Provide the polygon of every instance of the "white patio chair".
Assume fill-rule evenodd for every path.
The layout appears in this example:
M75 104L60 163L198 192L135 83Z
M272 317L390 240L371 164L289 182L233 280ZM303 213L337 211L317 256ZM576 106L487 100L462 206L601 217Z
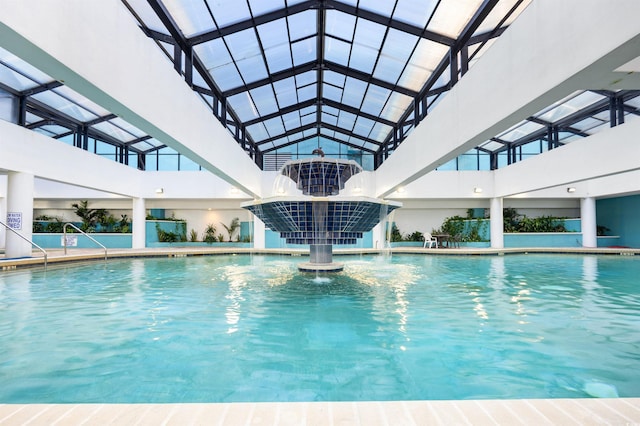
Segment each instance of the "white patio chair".
M438 241L436 237L433 237L431 233L424 233L424 243L423 248L427 248L427 243L430 249L435 243L435 248L438 248Z

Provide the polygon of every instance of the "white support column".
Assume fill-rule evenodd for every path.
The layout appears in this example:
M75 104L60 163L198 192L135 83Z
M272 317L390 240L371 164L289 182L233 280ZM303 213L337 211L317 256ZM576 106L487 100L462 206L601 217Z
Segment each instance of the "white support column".
M8 172L7 197L7 205L6 216L2 219L7 225L16 231L29 241L26 241L11 231L6 232L6 241L5 256L8 258L23 257L31 257L32 253L32 246L31 242L32 238L34 179L34 175L29 173L19 172Z
M132 241L132 248L136 249L145 248L146 246L146 217L145 198L133 198L132 217L133 224Z
M504 226L503 219L503 198L499 197L500 198L492 198L490 204L490 225L491 247L494 248L504 248L504 234L503 230Z
M596 212L596 203L594 197L588 197L586 198L582 198L580 202L581 214L582 245L584 247L597 247L597 235Z
M265 228L265 224L256 216L252 214L249 215L252 216L253 224L253 247L257 249L264 249L266 244Z

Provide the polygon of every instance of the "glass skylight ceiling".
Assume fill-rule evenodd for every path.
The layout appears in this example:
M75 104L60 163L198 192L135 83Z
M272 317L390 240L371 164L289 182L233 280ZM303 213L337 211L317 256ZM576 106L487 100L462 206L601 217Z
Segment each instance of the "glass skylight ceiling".
M19 124L52 138L65 140L79 148L88 145L83 139L91 138L116 148L120 157L128 164L128 154L143 154L165 148L164 144L146 135L135 127L53 79L4 49L0 45L0 92L4 91L18 98L24 97L25 101L24 107L25 111L23 120L18 119ZM98 145L93 143L95 153Z
M203 98L251 156L258 158L273 152L295 152L295 145L312 140L318 147L329 141L346 146L346 151L358 151L375 157L377 167L426 114L431 105L464 74L473 60L480 56L493 38L499 36L531 0L397 0L391 1L319 0L123 0L138 20L145 33L156 40L176 69L180 68L188 83L200 94L214 94L209 98ZM188 56L193 52L193 70L184 68L184 56ZM200 73L200 83L194 76Z
M370 156L373 169L381 164L450 89L526 7L531 0L391 0L385 1L317 0L122 0L144 31L168 57L167 65L176 69L217 118L258 165L278 164L270 156L289 159L311 154L314 147L322 146L327 156ZM23 112L8 119L46 135L100 154L97 141L115 148L114 159L144 169L152 155L159 166L161 153L177 154L167 146L4 50L0 39L0 99L4 93L23 103ZM491 169L522 159L522 153L532 154L531 144L538 143L540 152L577 140L638 115L640 100L639 91L578 91L479 145L471 153L491 157Z

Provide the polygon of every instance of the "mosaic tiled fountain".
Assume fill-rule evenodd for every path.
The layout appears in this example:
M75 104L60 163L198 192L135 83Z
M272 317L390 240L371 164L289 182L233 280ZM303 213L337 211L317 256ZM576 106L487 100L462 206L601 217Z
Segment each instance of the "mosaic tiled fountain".
M301 271L341 271L344 265L332 261L333 245L350 245L357 244L357 240L379 223L392 211L402 205L398 203L359 195L348 195L340 194L345 188L345 183L363 171L355 161L332 159L319 157L302 160L292 160L283 165L274 185L274 196L255 201L243 203L242 207L249 210L265 223L266 227L277 232L290 244L310 244L310 261L298 264ZM357 193L360 187L351 184L348 192Z

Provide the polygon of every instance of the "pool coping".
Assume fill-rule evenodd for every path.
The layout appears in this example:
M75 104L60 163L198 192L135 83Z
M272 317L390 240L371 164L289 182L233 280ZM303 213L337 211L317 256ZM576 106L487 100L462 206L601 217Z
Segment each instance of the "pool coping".
M335 249L332 254L337 255L390 254L456 255L478 255L497 256L513 254L532 254L536 253L557 254L590 254L631 256L640 255L640 249L632 248L535 247L513 248L446 248L397 247L383 250L361 248L347 249ZM176 247L133 249L110 249L107 253L107 259L149 257L177 257L240 254L263 254L289 256L293 257L309 255L309 251L302 249L265 249L214 247ZM68 249L66 255L62 249L48 249L47 264L55 264L71 262L79 262L105 259L104 249ZM45 262L42 252L33 250L31 257L8 259L0 252L0 271L14 270L19 268L44 266Z

